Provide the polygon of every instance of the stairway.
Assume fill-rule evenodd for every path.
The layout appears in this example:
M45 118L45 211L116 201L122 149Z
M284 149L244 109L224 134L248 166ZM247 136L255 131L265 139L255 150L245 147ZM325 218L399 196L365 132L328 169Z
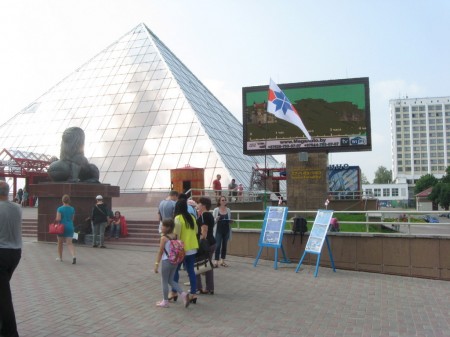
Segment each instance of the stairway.
M104 244L125 245L148 246L157 247L159 244L160 236L158 232L159 221L149 221L131 220L127 220L129 236L127 237L122 237L118 239L106 239ZM22 236L25 237L37 238L37 219L22 219Z
M128 229L129 237L122 237L118 239L110 238L106 238L105 245L109 242L115 245L122 245L155 246L159 246L160 236L158 232L159 225L159 221L149 221L131 220L127 220Z
M22 236L25 237L32 237L37 238L37 220L35 219L22 219Z

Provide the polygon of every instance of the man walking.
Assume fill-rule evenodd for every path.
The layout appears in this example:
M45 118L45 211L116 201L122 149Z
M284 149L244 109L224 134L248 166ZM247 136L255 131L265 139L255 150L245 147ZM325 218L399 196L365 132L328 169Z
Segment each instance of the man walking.
M9 185L4 181L0 181L0 336L9 337L19 337L17 327L10 285L10 281L14 271L18 265L21 258L22 244L21 230L22 216L22 210L17 204L13 203L8 200L9 190Z
M159 228L159 232L161 235L162 220L166 218L172 218L173 220L174 211L176 202L178 198L178 192L173 190L168 193L169 194L166 199L161 201L159 205L158 212L159 219L160 221Z

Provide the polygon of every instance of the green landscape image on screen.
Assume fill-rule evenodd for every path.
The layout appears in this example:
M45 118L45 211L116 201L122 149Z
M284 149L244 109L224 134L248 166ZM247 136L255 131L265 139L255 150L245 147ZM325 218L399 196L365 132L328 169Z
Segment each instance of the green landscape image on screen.
M329 85L308 87L286 88L281 88L294 106L308 131L312 137L333 137L366 135L366 89L364 83ZM299 128L266 112L268 95L267 89L259 91L247 91L245 98L244 116L246 124L246 135L247 141L266 139L306 138Z

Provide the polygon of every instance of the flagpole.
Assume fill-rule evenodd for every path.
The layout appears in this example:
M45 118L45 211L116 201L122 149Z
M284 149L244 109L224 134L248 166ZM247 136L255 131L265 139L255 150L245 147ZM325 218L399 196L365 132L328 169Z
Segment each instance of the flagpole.
M267 173L267 148L268 128L268 113L269 112L265 111L265 139L264 162L264 175L265 173L264 182L264 192L263 209L265 210L267 206ZM264 109L267 110L267 109L268 108Z

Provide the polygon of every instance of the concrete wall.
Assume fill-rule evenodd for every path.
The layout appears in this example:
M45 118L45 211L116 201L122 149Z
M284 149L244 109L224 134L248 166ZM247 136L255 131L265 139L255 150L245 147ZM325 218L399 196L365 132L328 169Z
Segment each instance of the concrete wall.
M330 233L328 237L331 247L336 269L342 269L426 278L450 280L450 237L430 237L416 236L351 233ZM256 257L259 249L258 243L261 231L253 230L233 231L232 239L229 243L228 254L247 257ZM299 235L296 236L294 244L292 234L286 231L283 237L283 247L288 257L297 265L304 251L305 245L308 239L307 233L301 242ZM324 244L321 257L320 266L329 268L331 265L326 244ZM260 259L274 260L275 249L264 247ZM316 255L307 254L303 263L316 265ZM279 250L279 258L283 254Z

